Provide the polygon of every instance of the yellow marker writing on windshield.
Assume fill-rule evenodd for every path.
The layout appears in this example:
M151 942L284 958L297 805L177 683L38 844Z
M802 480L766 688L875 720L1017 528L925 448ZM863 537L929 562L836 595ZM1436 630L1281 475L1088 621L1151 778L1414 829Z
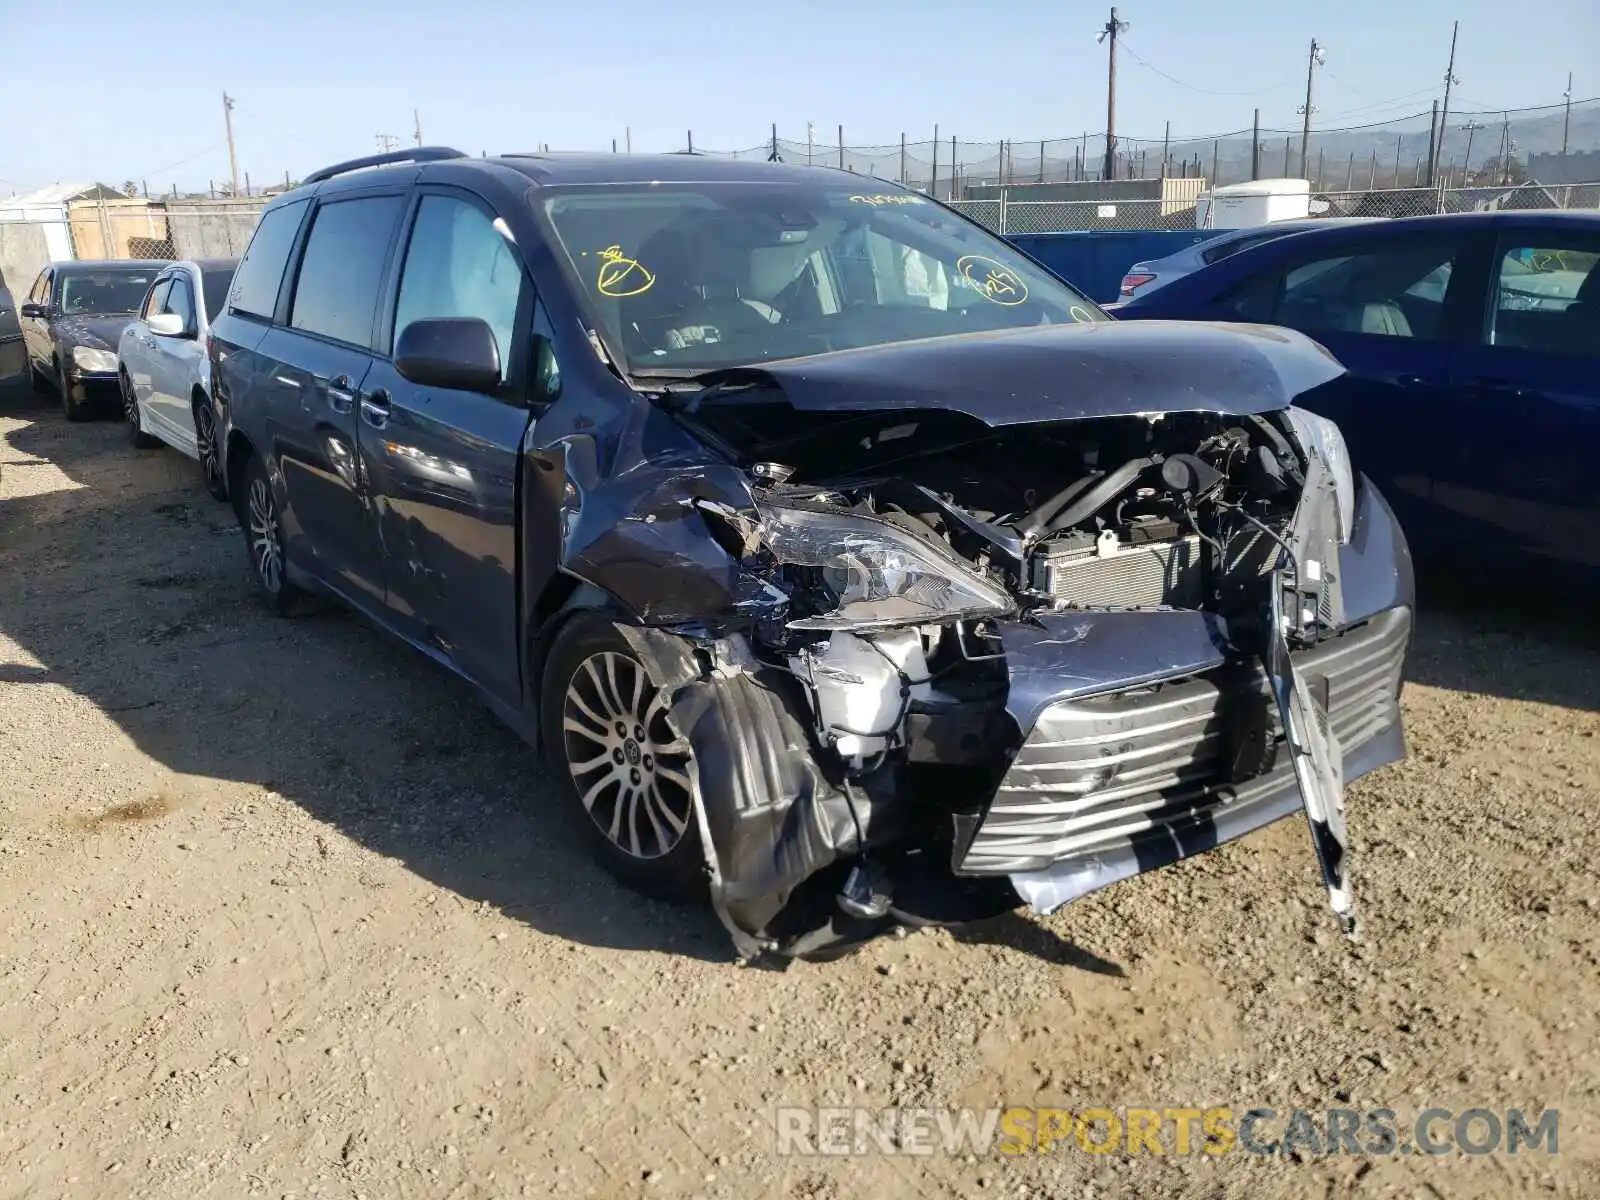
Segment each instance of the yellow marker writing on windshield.
M614 298L622 298L639 295L654 285L655 278L652 273L636 261L623 255L620 245L613 244L600 252L601 263L597 274L596 287L600 294Z
M956 268L966 281L988 300L1006 306L1014 306L1024 302L1029 294L1026 284L1012 269L997 261L980 255L967 255L957 260Z

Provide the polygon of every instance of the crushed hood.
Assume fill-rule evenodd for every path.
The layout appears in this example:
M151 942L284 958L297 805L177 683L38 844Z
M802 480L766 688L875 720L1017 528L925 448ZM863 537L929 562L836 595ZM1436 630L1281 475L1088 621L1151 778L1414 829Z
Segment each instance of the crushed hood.
M1290 330L1263 326L1148 321L1036 327L1005 332L895 343L719 372L715 383L773 383L796 410L841 412L937 409L959 412L993 427L1147 413L1207 411L1240 416L1282 409L1299 396L1344 374L1344 368L1315 342Z

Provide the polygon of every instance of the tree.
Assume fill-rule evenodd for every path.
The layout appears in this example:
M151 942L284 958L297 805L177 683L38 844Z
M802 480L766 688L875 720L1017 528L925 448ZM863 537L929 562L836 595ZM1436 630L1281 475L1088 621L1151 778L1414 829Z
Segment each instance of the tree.
M1472 172L1472 183L1478 186L1499 186L1507 183L1517 185L1528 182L1529 176L1525 162L1512 155L1507 158L1497 155L1486 161Z

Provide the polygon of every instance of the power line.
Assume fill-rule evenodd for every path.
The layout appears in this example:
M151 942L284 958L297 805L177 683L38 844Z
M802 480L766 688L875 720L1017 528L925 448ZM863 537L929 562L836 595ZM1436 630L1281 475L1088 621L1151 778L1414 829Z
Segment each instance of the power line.
M1142 66L1172 83L1188 90L1207 95L1223 97L1255 97L1267 92L1279 90L1292 81L1282 81L1252 92L1218 91L1200 87L1186 82L1175 77L1145 60L1123 39L1119 44Z

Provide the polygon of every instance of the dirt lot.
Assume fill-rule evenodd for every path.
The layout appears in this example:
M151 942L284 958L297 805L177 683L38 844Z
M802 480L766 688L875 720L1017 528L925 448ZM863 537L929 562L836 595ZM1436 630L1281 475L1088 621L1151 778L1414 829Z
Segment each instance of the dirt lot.
M1351 789L1363 942L1344 943L1325 911L1304 824L1292 821L1167 871L1123 883L1043 920L1022 913L982 927L881 942L839 963L738 968L713 917L635 899L588 865L528 751L449 676L345 613L282 621L257 609L231 514L205 497L191 464L169 451L134 452L118 422L72 427L22 392L0 394L0 1197L43 1197L998 1196L1192 1195L1441 1197L1600 1194L1600 965L1595 934L1600 911L1600 648L1505 606L1425 611L1405 698L1412 756ZM1298 1106L1560 1108L1560 1153L1378 1157L1131 1156L798 1158L774 1154L778 1105Z

